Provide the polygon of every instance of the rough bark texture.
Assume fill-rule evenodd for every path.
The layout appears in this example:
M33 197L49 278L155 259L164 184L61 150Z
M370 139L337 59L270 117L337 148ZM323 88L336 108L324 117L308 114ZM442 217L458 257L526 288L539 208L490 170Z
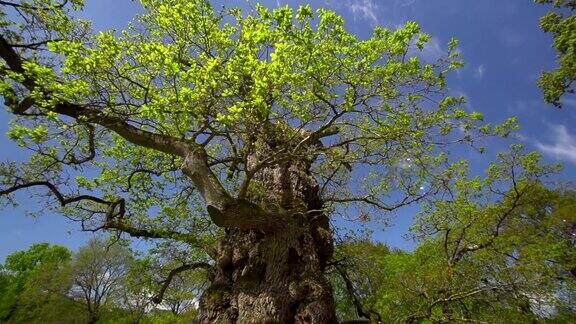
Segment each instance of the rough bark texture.
M270 232L251 230L228 229L225 236L218 246L218 256L215 277L210 287L204 294L201 300L200 323L332 323L336 322L332 289L324 274L324 268L333 251L332 240L328 218L322 211L322 202L318 193L318 186L309 172L311 161L305 158L294 158L284 163L260 170L254 178L265 190L263 195L258 198L252 197L251 201L256 200L261 206L279 210L278 220L289 224L289 230ZM256 163L262 156L253 156L251 162Z

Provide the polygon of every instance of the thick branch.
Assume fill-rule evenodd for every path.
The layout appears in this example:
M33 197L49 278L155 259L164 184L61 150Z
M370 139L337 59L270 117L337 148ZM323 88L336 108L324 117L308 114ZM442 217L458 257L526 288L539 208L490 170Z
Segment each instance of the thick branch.
M182 167L183 172L190 178L206 202L209 214L214 223L218 226L228 228L235 228L245 230L262 230L268 232L286 229L288 225L286 221L278 217L280 215L272 215L257 205L244 200L237 200L231 197L211 169L206 152L201 146L196 144L186 157Z
M0 35L0 57L2 57L12 71L17 73L24 74L24 70L22 66L23 62L21 58L2 35ZM30 79L29 77L25 77L22 83L25 87L31 90L34 88L35 84L34 80Z
M208 211L211 218L216 225L225 228L234 228L244 230L261 230L269 233L289 230L290 226L287 220L283 218L281 214L273 214L263 209L259 206L250 202L243 200L237 200L225 205L223 209L219 209L211 205L208 205Z
M61 102L48 109L59 114L71 117L82 122L95 123L115 132L133 144L163 152L168 154L181 156L185 158L182 168L183 172L189 177L204 199L212 212L210 214L217 225L229 228L254 229L269 231L286 228L285 224L268 213L258 206L236 201L232 199L210 167L207 153L201 145L181 139L161 134L146 131L132 125L121 118L105 114L100 110L68 102ZM0 57L5 60L8 66L13 71L25 75L23 67L23 60L0 34ZM34 91L37 86L36 81L26 75L22 84L30 91ZM34 103L26 97L27 104L14 113L23 113ZM122 223L109 222L108 227L112 226L129 233ZM149 233L134 229L131 234L139 236L155 237ZM52 95L44 92L44 96L49 97Z
M69 197L65 197L58 189L55 185L47 181L34 181L29 183L16 184L6 189L0 190L0 196L10 194L22 189L34 187L45 187L49 189L52 194L56 197L61 206L65 206L76 202L85 201L90 201L107 207L106 218L104 224L94 230L105 229L112 229L121 231L135 237L172 239L193 244L197 241L194 236L169 230L151 230L138 228L124 222L124 216L126 215L125 202L123 198L115 201L108 201L101 198L88 195L81 195Z
M128 141L136 145L152 149L169 154L181 156L185 156L189 150L190 145L183 140L170 136L146 131L129 124L125 121L119 118L113 116L105 115L98 110L68 103L60 103L50 109L55 112L64 115L77 119L84 120L95 123L115 132Z
M221 210L233 200L224 188L218 178L211 169L208 160L208 156L204 148L197 144L192 144L190 147L189 154L186 155L182 167L183 172L189 177L204 199L207 205L210 205Z
M105 229L111 229L126 233L131 236L141 238L164 239L172 239L177 241L184 242L191 244L195 244L197 241L195 237L191 235L169 230L152 230L137 228L133 226L117 220L113 219L107 219L103 227Z

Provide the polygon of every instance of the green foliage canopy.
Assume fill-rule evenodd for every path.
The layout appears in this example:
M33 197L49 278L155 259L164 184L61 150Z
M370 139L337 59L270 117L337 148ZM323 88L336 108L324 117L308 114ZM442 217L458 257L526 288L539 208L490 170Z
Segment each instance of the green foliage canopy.
M315 162L312 167L328 209L356 204L387 212L438 192L451 171L443 172L449 163L445 147L457 143L472 143L475 138L494 134L505 135L516 126L513 119L498 127L482 123L482 114L464 109L464 99L446 95L446 74L462 65L458 59L457 42L451 40L447 57L427 63L420 54L430 38L413 21L394 31L377 26L370 38L362 40L346 31L343 19L332 11L303 6L295 10L289 7L270 10L258 5L248 14L234 8L216 9L204 0L141 1L145 11L126 30L90 34L89 23L72 18L67 10L81 8L82 1L71 2L72 6L60 6L57 2L37 0L10 8L31 19L19 21L4 13L2 17L2 80L0 91L14 117L9 135L21 145L34 151L28 163L18 165L7 163L0 168L6 195L20 189L43 186L58 198L57 210L80 222L85 230L109 229L141 237L175 239L200 248L211 244L215 237L200 196L209 204L220 206L230 197L258 201L258 182L252 178L260 170L299 156L310 156ZM193 171L210 179L182 178L180 168L193 158L204 160L203 171ZM258 156L264 140L276 143L265 156ZM102 193L102 197L86 196L86 192ZM65 184L71 191L59 191Z
M62 281L60 276L50 277L55 271L65 271L66 266L71 257L71 253L66 247L55 245L51 246L46 243L33 244L27 251L18 251L8 255L4 264L0 266L0 322L21 322L33 320L50 319L55 313L49 310L63 301L58 298L39 298L34 292L40 289L46 288L51 291L45 284L38 285L39 281L46 283L52 282L54 288L60 289ZM51 280L38 280L45 275Z
M543 166L537 153L522 154L520 146L513 146L510 152L501 154L497 162L489 166L484 177L468 177L467 165L461 165L458 178L445 198L426 203L411 231L420 242L414 252L392 251L366 243L347 243L339 249L343 260L348 260L348 275L356 291L352 296L359 300L363 309L387 322L442 322L465 321L521 323L532 321L573 319L576 290L576 261L574 234L576 202L575 191L560 189L550 189L543 185L545 178L558 170L558 165ZM341 314L351 319L355 309L350 307L350 294L340 294ZM336 286L341 288L345 286L338 278Z
M540 25L542 30L553 35L554 39L553 47L558 51L558 68L552 71L543 72L538 82L538 84L543 91L545 101L558 107L562 106L561 100L566 94L574 94L574 82L576 79L576 15L573 14L576 9L576 1L570 0L536 0L536 3L545 4L553 4L554 7L562 10L554 12L550 12L540 19Z

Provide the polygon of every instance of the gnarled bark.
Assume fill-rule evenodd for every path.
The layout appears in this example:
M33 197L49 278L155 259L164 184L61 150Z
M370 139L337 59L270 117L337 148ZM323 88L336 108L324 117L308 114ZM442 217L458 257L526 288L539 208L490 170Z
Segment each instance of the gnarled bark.
M200 323L331 323L335 321L331 286L323 275L323 261L320 257L309 226L303 226L300 232L285 232L269 235L251 231L231 230L220 244L216 273L212 284L202 297Z
M278 163L271 167L265 167L257 172L254 179L260 182L266 190L261 202L250 202L255 206L251 212L248 208L231 208L216 217L221 217L230 223L222 225L227 228L225 237L220 241L217 251L218 256L213 282L201 299L199 323L334 323L336 319L331 285L323 274L327 260L332 256L332 239L327 215L322 212L322 202L318 193L318 186L309 171L311 161L302 158ZM234 220L263 219L272 224L255 230L245 226L233 226ZM255 155L250 159L249 164L261 161L263 157Z

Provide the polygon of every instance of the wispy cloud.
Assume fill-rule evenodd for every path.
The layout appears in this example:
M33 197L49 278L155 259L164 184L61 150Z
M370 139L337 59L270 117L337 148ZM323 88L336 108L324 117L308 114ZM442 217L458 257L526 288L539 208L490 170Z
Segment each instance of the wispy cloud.
M475 70L474 71L474 77L479 80L482 79L485 73L485 67L482 63L481 65L477 66Z
M563 97L561 100L562 105L565 106L576 107L576 99L574 99Z
M396 4L400 6L405 7L413 5L416 1L417 0L397 0L396 3Z
M509 114L514 115L519 115L521 114L525 116L529 116L532 118L541 118L541 113L543 109L544 103L542 99L521 99L519 100L515 100L507 104L506 109Z
M416 0L333 0L323 0L324 6L341 11L348 11L350 18L357 22L362 21L367 22L373 26L378 25L392 29L405 24L409 19L408 18L413 16L414 4L420 0Z
M377 25L379 22L378 13L380 9L380 6L376 4L376 2L372 0L354 0L349 2L349 8L352 13L355 21L360 19L369 21L373 25Z
M408 52L408 56L418 56L423 60L427 62L434 62L443 57L447 57L447 49L442 46L438 38L432 36L429 41L425 44L422 50L417 49L415 46L415 42L413 43ZM396 27L402 27L401 25Z
M536 147L544 153L554 157L558 159L566 160L576 164L576 135L571 134L564 125L551 125L553 136L553 143L545 144L540 142L536 142Z
M500 33L499 35L500 39L505 46L513 48L519 46L523 43L525 39L525 35L514 30L507 28L502 28Z

